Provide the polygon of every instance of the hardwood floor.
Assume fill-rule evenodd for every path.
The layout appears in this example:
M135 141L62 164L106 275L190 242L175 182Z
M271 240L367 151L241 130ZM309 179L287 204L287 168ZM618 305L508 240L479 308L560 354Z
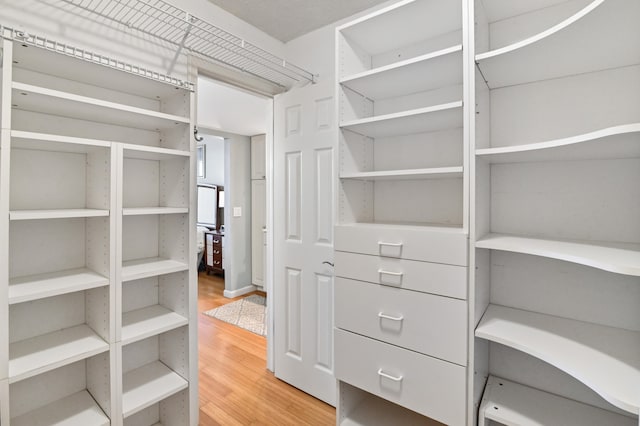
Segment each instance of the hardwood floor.
M230 302L235 299L223 298L224 282L221 278L200 273L198 302L199 314L199 370L200 426L269 425L335 425L335 409L324 403L275 378L273 374L266 369L266 338L202 314L205 311Z

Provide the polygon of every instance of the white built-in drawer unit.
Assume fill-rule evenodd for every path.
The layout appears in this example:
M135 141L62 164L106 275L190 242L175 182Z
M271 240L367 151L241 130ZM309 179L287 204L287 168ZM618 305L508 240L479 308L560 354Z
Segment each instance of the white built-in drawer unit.
M334 257L336 276L390 286L400 289L412 290L460 299L467 299L467 267L385 257L346 252L336 251Z
M461 230L454 228L407 227L386 225L345 224L335 226L335 250L381 256L448 264L453 265L466 266L468 262L467 255L467 235Z
M466 301L378 285L337 277L335 289L336 296L335 313L335 323L336 327L363 335L461 365L467 365L467 306Z
M460 366L345 331L336 329L335 334L336 357L335 362L335 374L338 380L345 382L395 403L449 425L464 425L466 416L466 369Z

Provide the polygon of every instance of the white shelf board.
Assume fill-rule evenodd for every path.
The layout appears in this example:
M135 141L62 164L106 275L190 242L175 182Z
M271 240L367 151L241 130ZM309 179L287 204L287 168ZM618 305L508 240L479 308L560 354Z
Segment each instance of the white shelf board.
M638 426L637 420L626 416L575 401L496 377L490 376L486 385L479 413L484 413L485 418L509 426L528 426L551 425L576 426Z
M15 304L90 289L109 285L109 279L86 268L75 269L15 278L10 279L8 290L8 298L9 304Z
M13 81L12 88L12 104L18 105L14 108L25 110L103 123L153 130L167 128L172 128L178 125L189 123L189 118L164 113L83 96L51 89Z
M340 80L341 84L372 100L384 99L456 85L462 84L462 45L457 45L452 47L423 55L389 65L345 77Z
M144 207L140 208L123 208L123 216L148 215L176 214L184 214L189 212L187 207Z
M122 273L122 281L129 281L150 277L188 270L189 267L186 263L169 259L157 258L146 258L144 259L137 259L123 262Z
M83 324L10 344L9 353L10 358L9 365L9 382L13 383L95 355L109 350L109 345L89 327Z
M11 426L18 426L50 425L61 426L82 426L86 425L97 426L107 426L111 424L109 419L87 391L83 390L20 416L11 419Z
M385 221L374 221L368 222L361 222L339 223L338 226L361 227L383 227L385 228L391 226L406 229L412 229L418 231L424 231L427 227L430 232L439 232L459 234L467 234L467 232L463 229L461 225L448 225L424 222Z
M127 144L123 144L124 158L151 160L156 160L160 161L165 160L172 160L190 157L191 153L188 151L141 145Z
M581 10L550 28L542 32L510 45L476 55L476 61L490 88L496 88L555 78L582 73L614 68L640 63L640 27L637 23L637 18L640 14L640 3L634 0L594 0Z
M112 142L101 140L64 136L16 130L11 130L11 144L12 148L49 151L76 153L89 153L97 150L110 148Z
M522 145L503 147L480 149L476 150L476 155L490 163L506 163L544 161L559 161L603 159L640 158L640 123L622 125L610 127L592 132L565 138L536 143Z
M123 388L122 403L123 415L125 418L134 414L188 387L188 383L186 380L159 361L157 361L131 371L125 374L123 380Z
M93 209L53 209L49 210L12 210L9 215L11 221L24 220L35 220L52 219L75 218L105 217L109 216L109 210Z
M122 325L121 340L123 345L135 342L182 326L188 324L188 319L160 305L155 305L128 312L123 314Z
M475 332L475 336L513 348L538 358L563 371L585 384L614 406L637 415L640 409L640 393L637 388L640 381L640 332L631 331L494 305L489 305Z
M462 126L463 122L462 105L462 101L458 101L449 103L406 111L344 122L340 126L341 128L373 138L432 132L440 130L457 128Z
M551 240L492 233L483 237L476 242L476 247L480 248L498 250L532 255L561 260L584 265L615 273L636 276L640 276L640 244L615 244L579 241Z
M17 63L14 67L34 70L41 73L45 69L47 74L61 77L70 80L96 86L153 99L170 97L188 89L179 89L175 85L150 78L146 78L124 70L129 65L122 63L117 63L105 57L100 58L103 64L108 63L108 66L100 66L95 63L49 50L14 42L13 58Z
M369 181L382 180L413 180L436 179L442 179L463 178L463 167L442 167L440 168L412 169L385 171L341 173L340 179L353 179Z
M385 426L389 425L400 426L427 425L442 425L440 423L433 421L424 416L381 398L371 395L367 395L351 412L347 413L346 418L339 422L339 426Z
M489 22L494 22L511 18L518 15L522 15L539 10L543 8L551 7L567 1L565 0L538 0L534 2L515 2L511 0L483 0L481 5Z
M462 2L454 1L442 3L438 2L417 0L404 0L369 14L338 27L338 31L370 55L374 55L400 48L456 31L462 29Z

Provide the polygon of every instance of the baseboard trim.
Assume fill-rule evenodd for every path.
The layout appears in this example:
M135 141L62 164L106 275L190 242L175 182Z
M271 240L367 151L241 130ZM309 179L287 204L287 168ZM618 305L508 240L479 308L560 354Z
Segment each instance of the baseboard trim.
M229 290L225 289L223 293L224 297L229 298L233 298L241 296L252 292L256 290L256 286L252 285L248 285L248 286L238 289L234 290Z

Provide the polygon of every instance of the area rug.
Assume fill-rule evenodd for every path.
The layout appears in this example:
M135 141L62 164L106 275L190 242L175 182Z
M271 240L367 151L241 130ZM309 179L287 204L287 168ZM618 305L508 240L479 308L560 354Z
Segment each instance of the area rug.
M244 298L224 305L205 312L204 314L234 325L252 332L259 335L266 336L266 298L259 295L252 295Z

